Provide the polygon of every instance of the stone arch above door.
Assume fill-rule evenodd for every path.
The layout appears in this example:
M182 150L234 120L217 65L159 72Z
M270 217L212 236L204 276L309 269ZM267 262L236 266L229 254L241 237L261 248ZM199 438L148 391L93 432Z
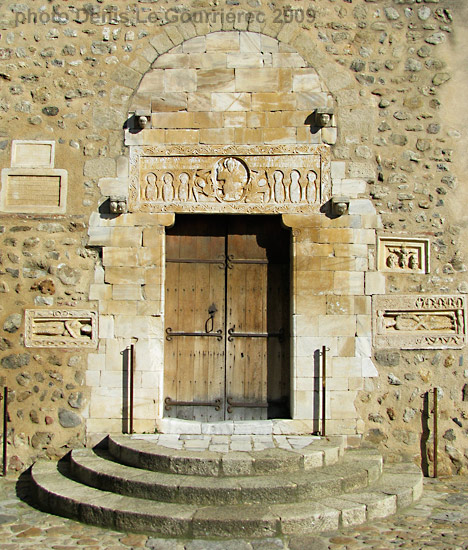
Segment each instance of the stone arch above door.
M334 101L315 69L292 47L266 35L244 31L214 32L188 40L158 57L143 77L130 103L129 115L144 114L150 119L147 127L140 129L136 124L126 132L126 145L227 145L236 144L243 145L310 144L333 143L337 140L334 116L326 129L314 126L313 114L316 109L332 109Z

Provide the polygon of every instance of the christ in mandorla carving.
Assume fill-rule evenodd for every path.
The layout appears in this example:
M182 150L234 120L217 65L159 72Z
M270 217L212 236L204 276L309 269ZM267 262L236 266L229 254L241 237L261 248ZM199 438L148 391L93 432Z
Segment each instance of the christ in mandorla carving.
M228 157L218 162L215 167L214 174L214 178L216 182L217 192L217 196L222 200L229 202L241 201L244 198L245 190L249 177L248 171L245 165L239 160L232 157Z

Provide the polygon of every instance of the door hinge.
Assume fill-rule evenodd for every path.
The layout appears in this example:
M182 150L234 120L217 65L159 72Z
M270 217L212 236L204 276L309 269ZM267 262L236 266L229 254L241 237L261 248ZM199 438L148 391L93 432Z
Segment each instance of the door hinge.
M221 399L217 399L212 402L201 402L179 401L173 400L169 397L165 397L165 410L169 411L174 406L210 407L214 407L217 412L221 409L222 401Z

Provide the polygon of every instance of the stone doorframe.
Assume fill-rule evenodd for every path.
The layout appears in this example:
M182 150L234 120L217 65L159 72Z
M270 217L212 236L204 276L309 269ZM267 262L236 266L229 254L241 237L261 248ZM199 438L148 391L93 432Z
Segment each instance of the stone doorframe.
M318 430L320 405L319 352L325 345L328 349L327 398L327 433L353 436L362 433L364 425L354 406L358 391L366 388L369 379L378 374L371 357L371 295L385 293L385 278L374 266L376 234L382 223L366 193L368 181L372 180L374 168L370 162L327 161L329 187L324 187L324 200L317 204L272 212L282 213L283 223L292 229L292 255L291 420L277 421L269 428L279 433L310 433ZM162 147L167 151L180 151L185 138L194 134L189 130L166 130L145 128L140 132L126 132L126 143L130 148L130 169L127 158L121 157L117 163L117 178L101 178L100 185L102 195L129 201L131 212L119 214L91 214L88 246L102 248L102 263L96 267L95 283L91 286L90 300L96 300L99 313L99 345L96 352L89 355L87 385L92 389L87 421L87 435L121 432L125 425L127 389L125 348L134 343L136 355L134 417L136 432L179 430L174 420L163 419L164 295L164 255L165 227L174 224L174 211L184 211L183 207L149 206L139 200L135 161L140 147L152 155L161 149L148 144L166 134L172 139L181 131L181 144ZM340 129L344 132L353 132L351 111L359 107L359 124L369 124L368 107L360 106L361 98L354 94L354 82L347 72L319 52L311 39L298 31L297 35L284 36L287 55L281 62L299 62L294 50L303 55L301 67L315 67L329 98L342 98L333 123L339 123L341 111L346 122ZM260 33L230 31L211 33L230 44L239 40L248 46L262 42L264 35L270 48L277 39ZM164 52L178 47L173 38L160 42L161 36L153 42L155 66L164 67ZM345 215L335 216L322 207L331 197L347 195L349 205ZM324 151L336 140L337 128L324 128L318 135ZM181 50L167 59L176 59L184 51L200 52L202 36L185 41ZM147 96L148 87L159 81L150 69L141 82L145 94L134 96L134 105ZM303 142L279 146L301 154L310 146ZM242 159L246 153L241 144L231 146L228 155ZM298 88L310 80L311 69L299 69ZM217 145L197 145L193 148L206 153L215 150ZM136 115L136 107L130 107L130 115ZM194 41L194 49L184 45ZM304 134L297 129L296 139ZM274 145L269 143L264 150L270 150ZM155 117L159 124L165 117ZM166 119L175 122L172 115Z
M366 388L366 380L377 375L371 356L371 294L384 292L379 273L368 271L369 248L374 248L376 215L355 213L352 201L349 214L338 218L331 218L322 213L282 215L283 223L292 228L291 327L291 420L277 421L268 428L280 433L309 433L319 430L320 393L319 352L324 345L328 347L327 400L327 434L354 435L361 433L363 423L359 418L354 405L358 390ZM99 303L99 346L97 352L89 355L87 383L91 388L91 398L87 423L88 434L119 433L125 428L127 389L125 350L131 344L135 344L136 360L134 415L136 432L201 430L200 426L189 427L182 421L164 418L163 364L164 350L164 256L165 228L174 224L175 215L171 213L131 213L118 216L93 214L89 245L102 247L102 265L97 268L95 281L91 289L91 298Z

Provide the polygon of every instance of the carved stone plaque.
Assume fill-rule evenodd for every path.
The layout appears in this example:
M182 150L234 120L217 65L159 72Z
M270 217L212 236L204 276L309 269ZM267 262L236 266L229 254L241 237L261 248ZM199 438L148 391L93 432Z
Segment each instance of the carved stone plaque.
M379 348L424 349L461 349L466 343L466 299L464 295L418 295L412 296L382 295L373 297L373 325L374 347Z
M404 273L429 273L429 239L425 238L410 238L383 236L378 236L378 269L382 271Z
M55 141L20 140L13 140L12 144L11 167L48 168L54 168L55 152Z
M2 170L2 186L0 200L0 209L5 212L44 213L65 213L66 209L67 183L67 171L60 169L7 168Z
M329 150L327 146L242 146L176 146L172 148L150 147L132 147L129 210L147 212L196 212L285 213L318 212L331 195Z
M57 348L95 348L97 344L97 312L86 310L61 310L26 310L25 315L25 343L26 347Z

